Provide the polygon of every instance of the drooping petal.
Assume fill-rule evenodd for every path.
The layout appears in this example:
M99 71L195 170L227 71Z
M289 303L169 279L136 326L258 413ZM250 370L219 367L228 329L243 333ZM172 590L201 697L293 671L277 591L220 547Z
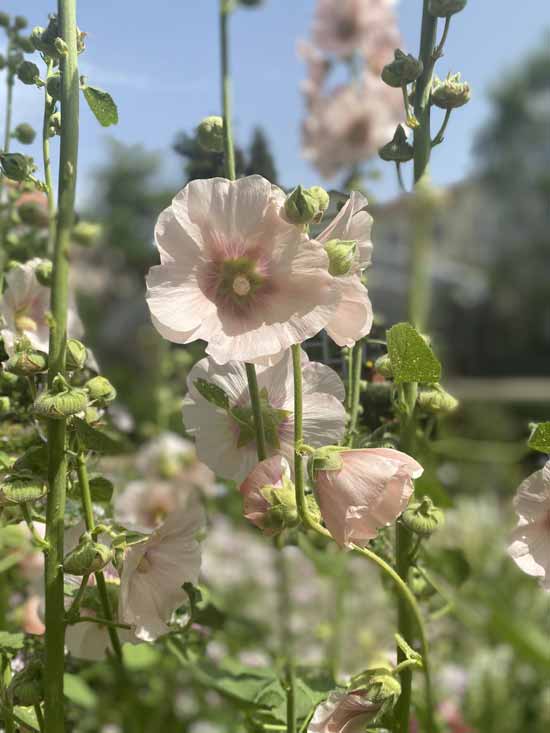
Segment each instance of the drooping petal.
M367 289L362 284L359 277L354 275L340 278L342 297L335 314L326 326L327 333L334 342L341 347L346 346L351 347L359 340L370 333L373 322L373 312Z

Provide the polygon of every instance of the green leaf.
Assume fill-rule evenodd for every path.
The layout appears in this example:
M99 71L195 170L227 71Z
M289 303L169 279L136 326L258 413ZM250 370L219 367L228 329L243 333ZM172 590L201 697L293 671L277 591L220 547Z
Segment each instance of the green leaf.
M77 705L84 708L91 709L95 707L97 703L97 697L95 693L87 683L80 677L74 674L68 673L64 673L64 693L68 700Z
M222 611L213 603L210 592L205 588L200 588L188 582L182 585L189 598L191 609L191 615L193 622L214 629L222 629L226 621L226 614Z
M160 658L160 654L158 649L151 645L146 643L133 645L125 642L122 649L124 666L131 671L142 671L158 665Z
M20 633L12 633L4 631L0 631L0 650L13 653L21 649L24 644L24 634Z
M228 410L230 406L228 396L223 389L216 385L207 381L207 380L199 378L195 380L193 384L202 397L212 404L225 410Z
M19 525L8 525L0 528L0 549L2 552L19 548L20 547L29 548L29 539Z
M114 489L113 482L102 476L96 476L90 479L90 489L93 502L106 503L110 501L112 497Z
M387 331L387 343L389 356L395 383L434 383L439 381L441 376L441 365L430 347L414 327L408 323L399 323Z
M436 550L430 549L427 553L430 568L435 573L440 575L451 584L455 586L460 586L467 580L470 575L471 569L470 565L463 551L458 548L439 548Z
M532 449L544 453L550 453L550 421L536 425L528 441L528 446Z
M47 445L43 444L30 447L18 458L14 465L14 471L25 470L40 476L47 476L48 464L48 452Z
M124 444L119 435L113 431L103 427L100 428L91 426L83 420L79 418L73 418L73 425L80 440L86 449L106 454L117 454L124 451Z
M14 716L17 721L25 725L25 727L35 731L40 731L40 729L34 708L32 707L15 706L13 709Z
M17 503L23 503L36 500L42 498L47 492L47 485L43 478L34 475L29 472L12 473L0 480L0 491L10 502Z
M253 705L256 699L261 695L261 691L278 679L274 670L261 668L248 667L231 658L226 658L217 664L206 661L195 666L192 672L199 682L217 691L223 695L242 705Z
M8 470L13 466L15 462L15 458L11 456L7 453L3 451L0 451L0 470L5 471L3 470Z
M102 126L107 127L118 123L118 112L116 104L109 93L96 87L86 85L81 88L85 98L91 111Z

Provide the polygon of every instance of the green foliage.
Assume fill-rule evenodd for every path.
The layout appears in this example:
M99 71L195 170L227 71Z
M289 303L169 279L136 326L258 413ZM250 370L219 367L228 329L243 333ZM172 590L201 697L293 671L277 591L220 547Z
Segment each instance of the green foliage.
M103 503L107 503L111 501L114 489L113 483L108 479L102 476L95 476L90 479L90 489L93 502Z
M90 109L98 121L104 128L118 123L118 112L116 104L109 93L96 87L84 85L82 91Z
M120 435L114 431L106 427L93 427L80 418L74 418L73 423L76 433L82 445L85 449L109 455L118 454L124 451L125 447Z
M222 409L227 410L229 409L229 399L225 391L218 386L203 379L195 379L194 386L204 399Z
M131 644L127 643L123 645L123 662L126 668L131 671L146 671L151 669L158 665L160 658L159 650L149 644L144 643L138 644Z
M459 548L439 548L436 550L432 548L426 551L430 567L436 574L441 576L450 584L457 587L461 586L468 578L471 572L470 565L463 551Z
M68 700L78 706L83 708L92 709L98 704L98 700L97 696L90 686L86 683L82 677L71 673L64 673L64 693Z
M528 444L529 448L546 454L550 453L550 422L545 422L537 425L534 429L529 439Z
M387 335L388 350L394 379L397 384L417 382L422 383L429 383L438 382L441 376L441 366L430 347L414 327L407 323L400 323L388 330Z
M5 631L0 631L0 651L5 652L14 653L23 648L25 637L23 633L12 633Z

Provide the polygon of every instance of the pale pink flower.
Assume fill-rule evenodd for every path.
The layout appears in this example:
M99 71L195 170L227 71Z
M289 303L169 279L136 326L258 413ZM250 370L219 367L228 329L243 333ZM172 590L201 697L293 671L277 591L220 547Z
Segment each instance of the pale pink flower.
M369 723L373 722L381 709L382 703L374 703L366 698L366 690L359 689L352 691L333 691L325 702L317 707L308 727L308 733L364 733Z
M393 0L318 0L313 26L313 41L318 48L341 57L348 57L361 50L369 63L379 60L381 52L400 46L400 36L393 7Z
M114 654L107 626L91 622L80 622L66 626L65 643L69 652L73 657L90 661L99 661L104 659L108 652ZM121 643L131 643L136 644L140 641L130 629L118 628L117 634ZM95 610L81 605L80 616L94 617L98 615Z
M302 91L307 101L310 103L319 95L326 79L330 68L330 63L317 48L305 41L299 41L297 50L300 58L305 61L307 65L308 77L301 85Z
M528 575L537 577L541 586L546 590L550 590L550 460L542 469L532 474L520 484L514 501L514 505L519 518L518 524L512 534L512 541L508 548L508 553L521 570Z
M337 453L343 464L337 470L316 470L315 475L315 492L324 522L336 542L341 546L364 545L376 536L379 529L392 523L405 509L414 490L413 480L419 477L423 471L422 466L410 456L397 450L382 448L373 449L343 450Z
M204 526L204 514L201 506L195 496L190 496L185 508L176 511L167 517L164 523L145 540L130 546L125 553L122 573L118 612L120 621L131 625L137 637L147 641L153 640L169 631L168 623L173 612L187 600L187 594L181 589L185 582L197 583L200 567L201 553L197 535Z
M33 348L47 353L49 348L49 327L47 318L50 308L50 288L41 285L36 278L35 271L36 267L42 260L35 258L23 264L19 264L8 272L5 278L6 288L0 301L0 334L7 352L10 356L14 352L15 343L19 338L26 337ZM68 312L68 330L70 336L79 337L82 333L82 325L72 302Z
M147 279L148 293L147 298L154 325L164 337L177 343L187 343L199 339L207 341L206 351L221 365L231 360L259 362L277 359L285 349L318 333L332 317L340 296L334 280L329 274L327 256L318 242L311 240L297 227L286 222L279 214L285 199L284 193L260 176L250 176L234 181L219 178L192 181L177 195L158 219L155 236L162 264L151 269Z
M353 166L370 158L377 153L379 148L392 138L397 124L403 119L401 92L388 86L372 73L367 72L360 84L341 86L328 94L317 98L309 110L309 114L303 124L303 156L310 161L324 178L331 178L343 170L348 170Z
M355 241L357 245L356 257L349 274L336 278L341 288L342 297L335 314L326 327L327 334L340 346L351 346L371 331L373 320L373 311L367 290L361 282L361 272L371 263L372 251L371 231L373 219L366 210L367 200L361 193L352 192L350 197L336 216L317 238L323 245L336 238L345 241Z
M139 531L149 532L160 526L166 517L186 505L189 496L195 489L191 483L173 480L169 481L151 478L145 481L138 480L130 482L114 500L114 513L117 520L126 527L130 527Z
M33 583L38 580L42 580L44 571L44 553L35 546L32 545L32 535L26 523L21 521L17 526L21 533L25 535L29 542L29 551L24 553L18 565L18 568L24 579ZM46 528L45 522L34 522L34 527L39 536L44 540Z
M243 513L245 518L264 531L268 537L277 534L278 530L265 526L266 515L272 506L262 491L267 488L272 489L295 490L290 480L290 468L286 459L279 454L257 464L241 485L239 490L243 498Z
M188 392L183 404L183 417L187 430L195 436L198 456L219 476L241 482L257 463L255 435L243 427L236 418L244 419L252 426L251 404L244 364L232 361L220 367L210 359L203 359L193 367L187 378ZM345 389L339 376L330 368L320 363L310 362L304 352L302 369L303 385L303 418L304 440L308 444L318 448L328 442L338 443L345 430L345 411L342 403L345 397ZM281 454L291 462L294 449L294 404L292 364L291 354L287 352L281 360L271 367L260 366L257 370L258 385L263 399L265 432L269 456ZM197 380L204 380L223 390L228 397L229 411L206 400L194 385Z
M36 635L43 635L45 631L45 625L44 625L41 611L42 609L43 598L39 595L35 594L26 599L21 610L21 627L25 633Z
M169 431L164 431L143 445L138 452L136 462L136 468L142 476L178 481L186 485L193 485L207 493L211 493L214 477L211 471L202 463L198 460L194 444L177 434Z

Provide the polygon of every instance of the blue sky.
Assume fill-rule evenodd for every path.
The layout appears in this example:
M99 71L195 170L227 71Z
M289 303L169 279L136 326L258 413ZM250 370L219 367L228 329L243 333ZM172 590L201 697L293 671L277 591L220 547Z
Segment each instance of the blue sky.
M169 151L177 130L191 130L203 116L219 113L218 37L217 0L131 0L79 0L79 26L88 33L87 50L80 60L82 73L87 74L89 83L108 89L119 104L120 124L115 128L101 129L84 105L82 109L79 187L80 200L86 199L93 187L93 170L107 158L105 141L110 135L129 144L138 143L163 155L163 176L176 185L179 181L178 159ZM291 186L298 182L310 185L321 182L315 171L301 158L299 128L303 107L298 85L305 71L296 54L296 40L307 37L316 0L266 0L262 10L240 9L232 18L232 35L236 136L239 141L248 142L252 128L259 123L268 131L283 184ZM462 179L472 168L471 146L474 134L490 113L486 94L494 83L543 39L544 28L550 28L550 3L541 0L481 0L471 0L466 10L454 19L445 55L438 67L440 75L460 70L473 87L473 101L453 115L444 144L435 151L432 167L433 181L444 185ZM400 24L406 50L417 53L422 0L401 0L399 7ZM17 86L14 123L26 120L40 127L41 94L37 89ZM31 0L3 0L2 10L27 15L31 25L46 25L48 11L56 4ZM386 199L397 193L392 174L373 184L373 194ZM3 120L3 85L0 108ZM39 158L39 149L31 151Z

